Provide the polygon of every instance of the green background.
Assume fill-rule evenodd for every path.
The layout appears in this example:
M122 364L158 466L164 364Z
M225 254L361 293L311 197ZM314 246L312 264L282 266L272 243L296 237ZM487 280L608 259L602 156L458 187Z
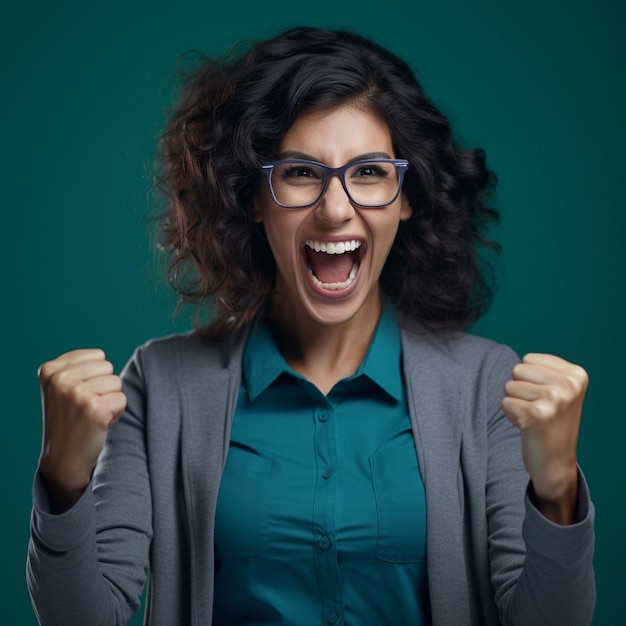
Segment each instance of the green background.
M34 624L24 581L31 484L40 446L40 413L36 368L41 362L72 348L102 346L119 370L135 346L148 338L188 328L189 316L172 320L174 302L149 234L147 216L156 204L150 191L153 154L165 107L171 101L177 58L190 48L223 54L236 40L268 37L284 27L302 24L350 28L372 37L411 62L432 98L450 117L462 144L483 146L500 180L498 202L504 219L494 235L505 247L497 266L499 293L490 312L475 329L518 350L553 352L587 367L591 379L579 450L597 509L596 569L599 594L595 625L622 624L626 550L623 527L626 508L624 367L626 300L624 231L626 154L624 69L626 16L623 2L526 1L517 3L476 1L346 2L210 2L178 1L85 3L77 1L45 2L38 0L5 7L0 16L0 207L2 435L0 457L4 496L0 553L2 624Z

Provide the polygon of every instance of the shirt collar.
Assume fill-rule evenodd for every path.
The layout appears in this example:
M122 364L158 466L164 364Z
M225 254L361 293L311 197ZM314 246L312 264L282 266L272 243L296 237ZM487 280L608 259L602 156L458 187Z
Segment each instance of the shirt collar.
M401 371L401 337L399 328L393 311L384 306L369 349L364 360L354 376L354 377L364 374L379 386L389 395L397 401L402 401L403 387Z
M361 375L366 376L397 401L402 401L401 354L401 344L400 331L393 311L384 306L371 343L365 358L355 374L347 380L352 380ZM278 349L266 321L261 321L255 324L248 338L243 357L243 378L250 400L254 400L282 374L287 373L297 378L303 378L291 369Z
M259 321L253 327L247 340L243 358L243 379L247 389L250 400L254 400L284 372L295 374L286 362L276 345L267 322Z

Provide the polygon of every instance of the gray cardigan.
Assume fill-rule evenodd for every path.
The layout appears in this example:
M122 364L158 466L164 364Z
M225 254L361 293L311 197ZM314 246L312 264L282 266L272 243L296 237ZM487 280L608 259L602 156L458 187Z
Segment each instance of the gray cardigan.
M111 428L90 487L74 507L62 515L50 515L44 489L36 477L27 576L32 600L41 625L125 624L137 608L147 573L146 623L156 626L211 624L214 566L213 528L215 507L241 377L241 360L246 332L208 341L194 333L153 341L138 349L122 374L129 405L121 420ZM461 333L439 338L404 325L402 331L403 365L416 448L426 489L427 531L427 565L432 623L436 626L515 624L573 626L590 624L595 603L593 509L582 474L578 524L562 528L544 519L526 497L528 478L522 464L519 433L500 412L502 388L518 358L510 349L485 339Z

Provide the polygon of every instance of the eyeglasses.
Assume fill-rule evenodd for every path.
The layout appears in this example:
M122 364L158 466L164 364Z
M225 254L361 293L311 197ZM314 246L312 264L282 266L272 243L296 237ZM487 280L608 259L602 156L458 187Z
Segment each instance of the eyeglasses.
M397 197L402 186L404 174L408 166L408 161L401 159L385 159L359 160L348 163L341 167L334 168L315 161L294 159L269 162L261 166L265 175L270 192L275 203L282 207L294 209L309 207L317 203L327 190L331 176L338 176L345 191L352 203L364 208L382 208L392 203Z

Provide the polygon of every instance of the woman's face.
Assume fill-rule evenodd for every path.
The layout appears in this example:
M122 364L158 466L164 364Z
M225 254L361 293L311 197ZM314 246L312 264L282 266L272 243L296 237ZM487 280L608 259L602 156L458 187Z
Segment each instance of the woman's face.
M265 184L255 201L255 214L257 221L262 222L277 266L277 277L273 313L279 319L304 321L325 325L341 324L357 317L362 322L377 320L381 309L379 277L395 237L400 221L408 219L412 210L402 193L393 203L383 208L362 208L351 203L337 176L332 176L325 195L314 205L303 209L289 209L277 206ZM392 140L387 124L377 116L347 105L326 111L306 114L297 119L281 142L277 159L295 158L313 160L335 168L376 152L380 158L403 158L393 153Z

